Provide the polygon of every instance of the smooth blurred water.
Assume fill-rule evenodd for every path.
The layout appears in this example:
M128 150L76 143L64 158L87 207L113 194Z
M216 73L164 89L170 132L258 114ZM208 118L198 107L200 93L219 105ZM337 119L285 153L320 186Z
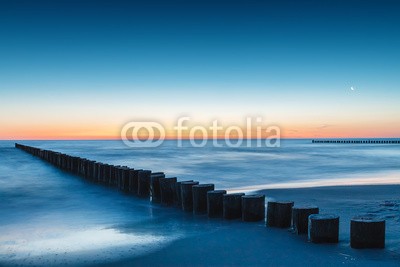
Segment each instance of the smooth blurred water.
M165 172L169 176L174 176L184 179L190 178L205 182L213 182L219 187L230 189L258 185L266 185L270 187L276 184L286 183L288 187L306 181L314 181L316 186L325 185L326 181L332 181L346 179L350 182L371 177L377 182L384 182L389 174L399 173L400 163L400 145L370 144L312 144L310 140L282 140L280 148L250 147L243 146L238 148L220 147L213 147L211 141L203 148L191 147L189 141L184 141L183 147L177 147L177 141L171 140L164 142L162 146L155 148L129 148L119 141L26 141L21 143L78 156L106 163ZM2 142L1 147L7 146L7 142Z
M57 169L41 160L14 148L14 142L0 140L0 263L36 264L85 264L90 259L90 263L103 262L125 254L133 255L146 253L164 246L182 236L197 230L198 224L178 212L174 213L175 217L183 216L180 220L171 220L171 211L151 205L147 200L134 199L120 193L113 189L93 185L77 177ZM282 140L280 148L250 148L246 147L232 148L224 147L216 148L209 144L203 148L192 148L187 141L182 148L176 146L176 141L171 140L156 148L128 148L120 141L20 141L24 144L87 158L106 163L165 172L170 177L176 176L180 179L194 179L206 183L215 183L218 189L279 187L301 186L310 183L314 185L365 183L400 183L399 169L400 165L400 145L360 144L313 144L308 140ZM219 226L211 223L209 230Z

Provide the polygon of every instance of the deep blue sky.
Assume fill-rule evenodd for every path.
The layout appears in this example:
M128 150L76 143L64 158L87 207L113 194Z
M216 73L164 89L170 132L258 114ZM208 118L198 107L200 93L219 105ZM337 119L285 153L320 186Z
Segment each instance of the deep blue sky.
M139 1L17 1L0 1L0 92L2 96L0 122L11 130L0 135L9 136L20 128L24 121L42 122L47 127L61 120L82 125L95 121L92 131L100 130L100 120L105 123L119 125L133 117L144 116L167 122L183 114L189 114L204 122L216 117L232 121L251 114L264 115L270 121L302 135L298 125L312 129L325 125L337 126L336 132L358 122L366 135L378 135L372 128L372 124L381 123L387 126L399 122L400 114L400 49L400 1ZM395 135L400 132L392 127L388 134L386 127L379 135ZM57 110L48 116L46 109ZM6 114L14 114L13 123L9 118ZM351 85L357 89L353 93L350 89ZM305 131L304 136L312 133Z

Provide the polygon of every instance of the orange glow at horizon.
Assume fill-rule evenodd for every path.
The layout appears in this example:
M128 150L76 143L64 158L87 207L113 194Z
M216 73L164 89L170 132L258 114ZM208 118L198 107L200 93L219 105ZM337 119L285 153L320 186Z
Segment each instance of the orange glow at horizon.
M74 127L63 125L45 125L35 126L31 125L30 127L13 125L15 126L0 129L0 139L3 140L117 140L121 139L120 133L122 126L92 125L94 126L84 125L75 125ZM321 126L300 126L292 125L288 126L284 125L280 125L280 137L283 138L396 138L400 137L400 130L392 125L376 125L373 127L366 125L349 125L344 125L334 126L327 125ZM213 138L224 139L227 127L223 127L223 129L218 131L215 137L207 124L207 126L202 126L206 131L206 135L200 130L194 131L190 135L191 125L187 129L182 131L181 138L186 139L195 138L193 139ZM250 132L250 136L248 136L246 127L240 127L242 131L243 135L238 135L236 130L227 135L234 139L241 136L245 139L258 137L265 138L269 136L277 137L277 133L274 132L266 133L266 127L262 127L260 132L254 126ZM166 139L176 139L179 137L177 131L172 128L166 128Z

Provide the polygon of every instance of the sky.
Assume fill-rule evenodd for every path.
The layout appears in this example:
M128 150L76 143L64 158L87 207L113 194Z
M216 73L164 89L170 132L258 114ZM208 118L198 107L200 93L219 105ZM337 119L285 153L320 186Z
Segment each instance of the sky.
M166 126L168 137L177 137L173 129L181 116L190 117L188 124L209 127L215 119L225 127L234 125L245 128L247 118L262 118L262 126L276 125L280 127L282 137L293 138L342 137L400 137L400 2L384 0L268 1L189 1L40 1L0 0L0 139L98 139L119 138L121 130L126 123L134 121L154 121Z

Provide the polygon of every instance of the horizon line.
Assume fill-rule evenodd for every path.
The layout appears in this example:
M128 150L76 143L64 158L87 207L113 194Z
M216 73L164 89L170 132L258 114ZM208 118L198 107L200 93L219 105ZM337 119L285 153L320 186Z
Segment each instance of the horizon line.
M45 139L1 139L0 137L0 141L121 141L123 140L120 138L67 138ZM282 137L278 139L285 140L330 140L335 139L339 140L352 139L400 139L400 137ZM206 141L215 140L226 140L226 138L169 138L165 138L164 141L175 141L180 140L184 141L197 140L208 140ZM250 140L258 140L258 138L241 138L245 141ZM239 138L229 138L229 140L239 140ZM261 138L261 140L268 140L268 138ZM271 139L277 139L276 137Z

